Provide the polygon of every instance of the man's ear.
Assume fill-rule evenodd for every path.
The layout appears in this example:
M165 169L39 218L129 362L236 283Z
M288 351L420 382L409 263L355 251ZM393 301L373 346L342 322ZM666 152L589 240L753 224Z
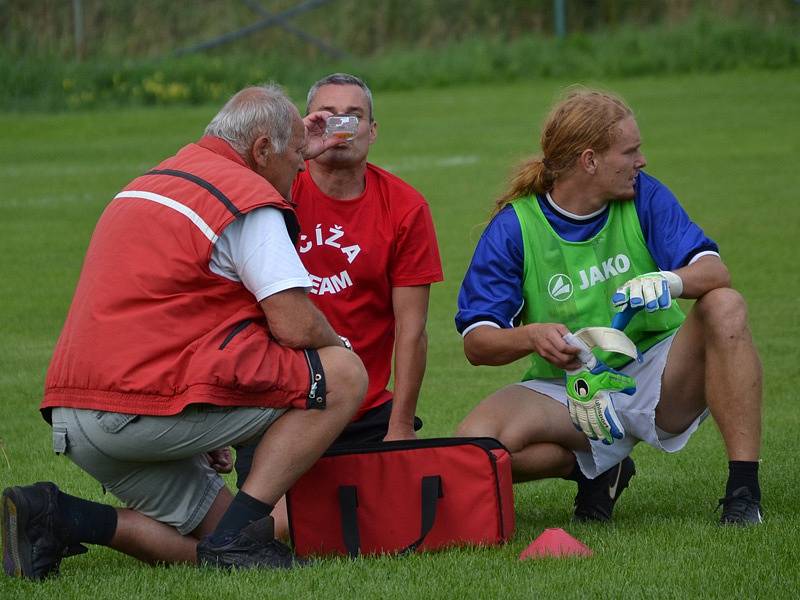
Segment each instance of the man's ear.
M377 121L373 121L370 123L369 142L370 145L374 143L377 137L378 125Z
M593 149L585 149L580 155L578 159L578 163L583 170L589 174L594 175L597 169L597 158Z
M251 158L255 164L261 167L265 166L269 158L272 148L271 139L267 136L259 136L253 143L251 150Z

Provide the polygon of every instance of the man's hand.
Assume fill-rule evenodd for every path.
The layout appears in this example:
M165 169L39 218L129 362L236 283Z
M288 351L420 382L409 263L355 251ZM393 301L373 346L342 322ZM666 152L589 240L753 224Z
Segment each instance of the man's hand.
M590 370L586 368L576 371L567 372L566 385L569 413L575 427L590 439L599 440L608 445L612 444L615 439L622 439L626 433L616 413L613 402L609 392L620 392L630 395L634 393L636 388L636 380L613 369L598 361L596 366Z
M541 324L530 324L525 326L535 352L543 358L558 368L566 370L572 370L580 368L581 364L577 357L579 349L568 344L562 337L570 332L564 324L552 323L543 323Z
M231 451L229 447L224 447L208 452L207 455L209 461L209 465L218 473L231 473L233 466L233 461Z
M648 312L667 309L672 305L672 298L678 298L683 293L683 281L676 273L669 271L658 271L644 274L628 281L616 291L611 300L614 306L623 309L628 307L635 308L643 308Z
M309 160L315 158L329 148L333 147L341 143L341 140L334 137L328 138L324 137L327 119L333 114L328 111L317 111L309 114L302 119L306 130L306 143L303 153L304 159Z

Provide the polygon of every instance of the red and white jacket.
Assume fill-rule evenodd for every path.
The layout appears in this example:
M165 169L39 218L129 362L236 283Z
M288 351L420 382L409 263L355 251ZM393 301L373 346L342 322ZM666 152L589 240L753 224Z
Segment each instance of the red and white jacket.
M171 415L194 403L234 406L306 407L305 401L283 390L280 383L287 376L286 351L270 338L264 314L255 298L244 286L213 273L208 267L214 244L224 228L238 216L260 206L272 206L283 210L291 236L297 236L297 224L292 205L246 164L224 140L206 136L195 144L190 144L152 170L132 181L105 209L92 236L75 295L46 376L44 400L40 407L47 419L52 407L60 406L148 415Z

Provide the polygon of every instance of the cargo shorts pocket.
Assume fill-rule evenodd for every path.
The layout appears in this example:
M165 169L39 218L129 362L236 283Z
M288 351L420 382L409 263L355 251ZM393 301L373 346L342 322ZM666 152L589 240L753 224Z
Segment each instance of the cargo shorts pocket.
M132 422L138 419L140 415L119 413L115 412L96 411L95 416L98 422L98 426L105 432L111 434L119 433L122 429Z
M52 432L53 450L55 454L61 455L66 453L68 445L67 429L54 426Z

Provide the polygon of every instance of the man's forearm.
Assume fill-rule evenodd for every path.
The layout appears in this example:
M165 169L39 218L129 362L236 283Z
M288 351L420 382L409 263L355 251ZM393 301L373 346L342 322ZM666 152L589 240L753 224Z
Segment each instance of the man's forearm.
M317 314L313 316L311 322L306 326L299 325L290 335L285 335L283 341L278 337L278 341L289 347L298 348L319 348L327 346L342 346L343 342L325 318L323 314L317 310Z
M426 367L427 353L427 336L424 330L420 334L407 338L397 337L395 347L395 377L392 412L389 425L389 434L404 437L413 435L413 428L419 394Z
M496 366L508 364L528 355L533 351L533 346L530 341L529 336L524 327L517 327L505 329L487 325L478 327L469 332L464 338L464 352L471 364L476 365L483 365Z
M680 276L683 283L683 292L680 297L687 298L699 298L711 290L723 287L731 287L730 275L727 268L719 257L709 255L702 257L695 262L687 266L676 270L675 273Z
M427 353L427 336L424 331L416 339L407 341L399 339L395 349L395 378L394 393L395 405L398 409L405 408L399 412L413 420L418 397L426 367Z
M389 424L389 429L386 440L415 438L413 426L419 393L426 366L427 354L427 339L426 326L429 295L429 285L398 287L393 289L392 298L395 317L394 378L395 383L394 387L393 408Z
M319 348L327 346L343 346L342 341L322 313L311 301L302 289L295 288L274 294L264 299L260 303L267 319L271 334L280 344L292 348Z

